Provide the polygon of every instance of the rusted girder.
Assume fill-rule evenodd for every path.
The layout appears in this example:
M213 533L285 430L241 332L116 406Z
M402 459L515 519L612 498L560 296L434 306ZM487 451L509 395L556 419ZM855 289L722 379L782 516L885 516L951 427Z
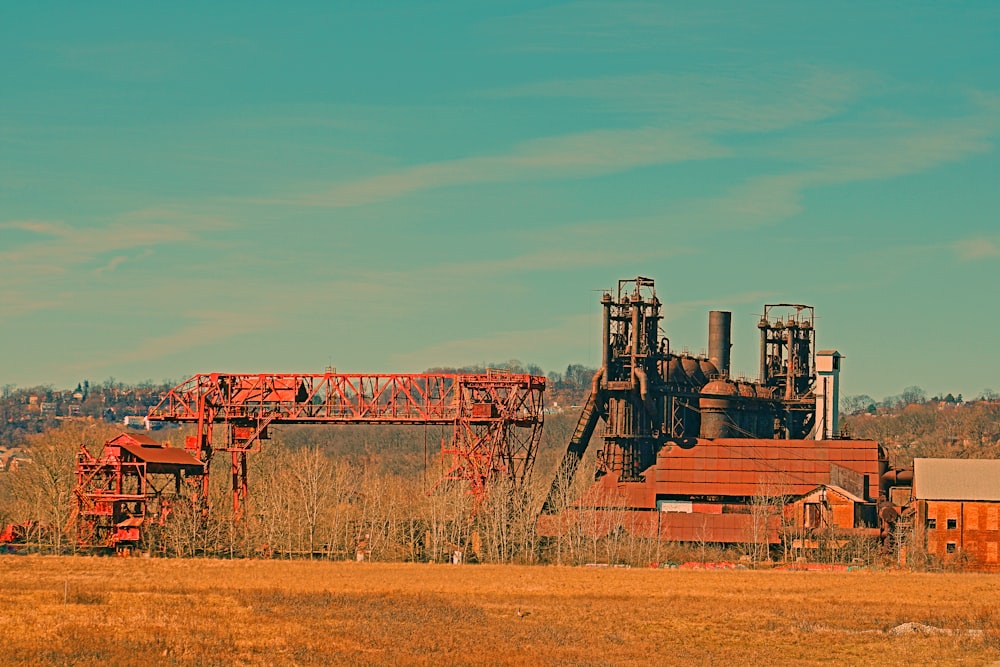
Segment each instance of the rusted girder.
M239 517L248 498L246 454L259 450L260 440L268 438L268 427L273 424L363 424L452 425L453 441L443 449L454 459L445 479L464 481L478 501L484 499L490 480L503 474L519 485L531 471L543 422L544 377L490 370L482 374L239 374L212 373L196 375L171 390L148 414L151 421L197 423L199 432L184 445L207 465L216 449L232 454L233 499L235 514ZM212 437L214 424L223 425L224 442L215 443ZM203 480L202 501L207 502L208 474Z

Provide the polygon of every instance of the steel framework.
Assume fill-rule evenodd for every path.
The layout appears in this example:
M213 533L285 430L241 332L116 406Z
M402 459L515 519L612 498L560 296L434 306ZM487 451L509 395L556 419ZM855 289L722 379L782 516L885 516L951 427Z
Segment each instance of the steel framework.
M172 503L184 497L189 484L202 476L204 465L181 449L163 446L143 435L124 433L105 443L98 455L93 455L82 444L77 457L74 513L70 522L76 526L77 542L82 546L119 548L138 544L146 527L153 520L163 522L171 511Z
M591 390L542 509L548 514L558 511L561 496L569 486L600 421L604 421L595 479L612 472L622 484L645 483L647 471L653 470L663 446L693 447L700 438L805 439L814 423L816 367L814 308L799 304L767 304L758 326L761 332L761 377L757 384L730 378L731 312L712 311L709 321L709 357L671 353L669 339L661 332L662 308L653 279L640 276L633 279L619 280L617 294L608 291L602 295L602 365L593 380Z
M279 424L363 424L442 425L453 427L451 444L443 444L442 453L451 457L451 465L443 479L464 481L478 501L484 498L490 481L502 474L518 485L530 474L542 429L545 377L491 370L481 374L238 374L213 373L195 375L169 392L148 414L150 421L197 423L197 435L187 438L185 448L206 465L199 497L207 509L209 464L215 451L230 452L234 513L240 517L248 500L247 455L260 449L260 441L268 438L269 426ZM212 439L218 425L222 427L219 441Z

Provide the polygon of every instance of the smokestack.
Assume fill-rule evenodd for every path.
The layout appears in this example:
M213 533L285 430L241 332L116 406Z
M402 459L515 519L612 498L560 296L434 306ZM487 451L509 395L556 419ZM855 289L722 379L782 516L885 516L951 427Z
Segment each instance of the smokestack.
M729 376L730 372L731 328L731 311L709 311L709 329L708 348L709 360L713 363L723 376Z
M839 431L839 413L838 409L839 395L839 379L840 361L843 357L837 350L820 350L816 356L816 424L815 431L817 440L827 440L836 438Z

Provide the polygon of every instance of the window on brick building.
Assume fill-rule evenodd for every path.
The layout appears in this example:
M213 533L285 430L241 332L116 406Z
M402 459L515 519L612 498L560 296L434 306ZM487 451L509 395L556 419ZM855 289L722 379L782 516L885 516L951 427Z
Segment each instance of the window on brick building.
M926 522L926 525L927 529L931 530L936 529L936 518L928 518Z
M952 542L948 542L946 545L946 549L947 553L955 553L956 549L956 543Z
M947 519L947 529L951 530L956 529L957 529L957 519Z

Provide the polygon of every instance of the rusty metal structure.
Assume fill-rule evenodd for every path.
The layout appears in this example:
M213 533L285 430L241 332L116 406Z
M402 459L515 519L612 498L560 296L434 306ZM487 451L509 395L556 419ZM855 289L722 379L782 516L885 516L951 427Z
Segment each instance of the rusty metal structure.
M142 434L123 433L105 443L101 451L95 456L82 445L78 454L76 470L77 483L74 489L75 508L72 520L76 528L78 544L85 546L121 549L138 545L142 538L142 531L152 523L162 523L170 513L174 502L189 502L191 482L196 486L205 475L206 466L183 449L163 445Z
M857 507L850 529L877 536L888 529L876 510L887 497L882 478L887 468L884 452L875 441L853 441L817 431L817 409L831 410L830 401L818 401L815 309L803 304L766 304L757 326L760 332L760 366L757 380L734 378L731 372L731 314L720 310L709 313L708 356L675 353L660 326L664 314L652 279L641 277L619 281L617 291L602 294L602 362L542 509L543 517L564 511L567 505L598 507L612 497L634 514L629 520L633 530L666 539L732 542L747 532L755 499L765 495L789 502L828 487ZM582 498L569 502L565 494L598 427L602 427L593 487ZM776 542L780 512L768 518L767 540ZM823 352L839 366L840 355L835 350ZM825 395L836 397L836 387L824 387ZM823 381L836 383L833 372Z
M443 480L465 483L478 502L485 497L490 482L502 475L519 485L531 472L543 423L544 377L490 370L482 374L339 374L333 371L320 374L238 374L216 373L195 375L169 392L147 415L150 421L196 424L197 434L186 439L185 450L205 467L197 497L207 512L209 467L217 451L229 453L234 512L237 519L244 511L250 495L247 455L260 450L261 441L268 439L271 426L286 424L363 424L442 425L451 427L452 440L442 444L443 454L452 460Z

